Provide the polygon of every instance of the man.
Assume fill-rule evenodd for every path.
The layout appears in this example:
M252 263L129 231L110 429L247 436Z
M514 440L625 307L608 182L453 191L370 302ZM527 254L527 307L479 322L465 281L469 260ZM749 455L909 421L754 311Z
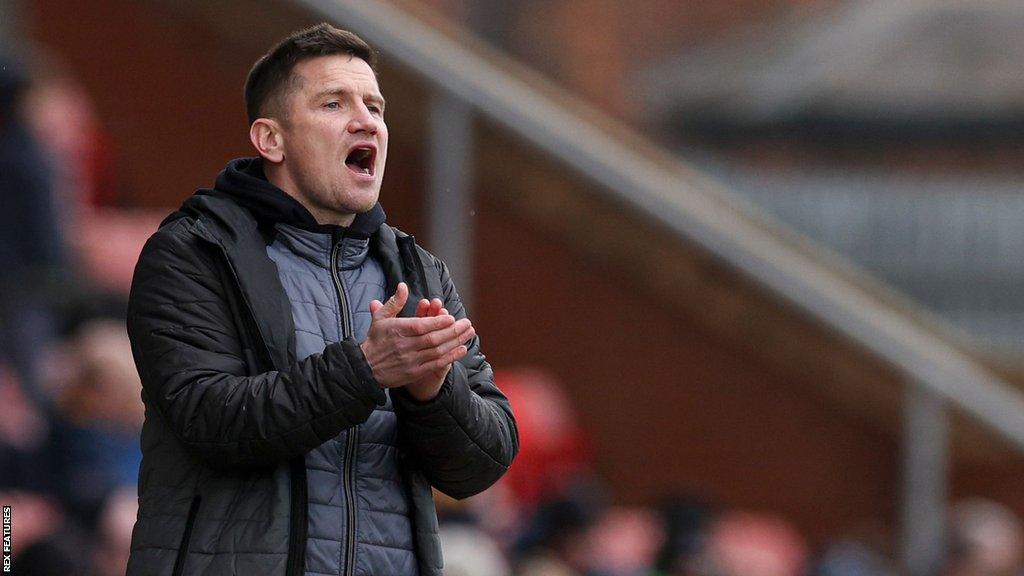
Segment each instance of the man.
M149 240L136 267L129 307L129 333L143 385L146 419L142 435L143 459L139 480L140 508L133 536L128 574L193 575L441 574L442 562L430 486L459 499L488 488L506 471L518 449L518 437L508 401L499 391L445 265L415 244L413 238L384 224L384 214L377 200L387 154L386 106L375 79L373 51L355 35L324 24L292 34L255 64L244 89L252 143L259 157L231 161L210 190L197 191Z
M55 195L53 168L44 148L33 133L24 111L29 95L29 73L18 62L0 53L0 268L3 272L0 282L0 359L10 364L24 389L35 403L45 402L40 384L39 352L51 344L54 330L51 305L46 298L48 288L57 285L66 269L67 258Z

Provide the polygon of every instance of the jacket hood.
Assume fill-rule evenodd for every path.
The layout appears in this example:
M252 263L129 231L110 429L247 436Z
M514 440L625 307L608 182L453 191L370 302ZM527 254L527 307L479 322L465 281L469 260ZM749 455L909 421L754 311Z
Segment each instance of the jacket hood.
M344 230L350 236L368 237L375 233L386 220L386 216L379 202L368 211L357 215L348 228L332 225L321 225L301 203L266 179L262 157L236 159L229 162L216 178L214 188L197 190L196 195L208 195L228 199L247 209L261 226L272 226L279 223L289 224L303 229L334 234Z

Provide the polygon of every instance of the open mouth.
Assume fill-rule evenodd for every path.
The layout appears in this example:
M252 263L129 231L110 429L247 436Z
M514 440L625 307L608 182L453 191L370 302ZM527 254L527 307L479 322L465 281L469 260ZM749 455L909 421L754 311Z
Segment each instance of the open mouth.
M365 175L373 175L374 171L374 163L376 151L374 148L367 146L360 146L353 149L348 155L345 162L349 169L357 173Z

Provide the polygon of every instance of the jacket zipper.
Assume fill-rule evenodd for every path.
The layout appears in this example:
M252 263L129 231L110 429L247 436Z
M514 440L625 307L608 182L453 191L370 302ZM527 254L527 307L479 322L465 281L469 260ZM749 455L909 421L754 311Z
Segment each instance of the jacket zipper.
M354 487L354 463L358 438L358 425L348 430L346 437L345 460L343 464L343 480L346 502L346 523L347 531L345 543L345 576L351 576L354 571L355 535L355 523L356 519ZM331 275L334 282L339 302L341 338L345 339L352 335L352 329L350 323L348 301L340 275L338 261L338 257L344 236L336 241L332 250L330 262L331 268Z
M183 574L184 566L187 556L192 531L195 521L200 501L200 496L196 495L192 500L187 517L184 531L173 568L172 572L172 576L179 576Z
M331 257L331 273L335 286L337 292L340 310L341 321L340 326L342 339L350 337L352 329L350 325L348 303L338 268L338 257L344 236L341 237L333 247Z
M358 426L350 429L348 435L346 446L345 477L346 502L347 508L347 523L348 529L347 534L345 558L346 562L345 571L346 576L352 576L354 572L355 536L356 506L354 493L355 489L354 468L353 462L356 456L356 448L358 441L359 430Z

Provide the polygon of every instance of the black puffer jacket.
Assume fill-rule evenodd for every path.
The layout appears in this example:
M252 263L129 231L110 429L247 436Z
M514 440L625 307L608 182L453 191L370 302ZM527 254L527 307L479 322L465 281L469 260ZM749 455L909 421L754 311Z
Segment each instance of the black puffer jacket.
M140 508L133 536L128 575L302 575L307 521L307 485L303 455L345 429L365 421L383 396L355 340L330 344L322 354L299 360L293 357L294 323L273 262L266 256L265 226L222 189L197 193L166 221L146 244L136 269L129 305L129 336L143 384L146 419L142 435L143 460L139 482ZM454 365L437 398L421 405L402 391L392 394L401 429L403 474L414 509L414 530L421 575L440 575L442 563L430 486L459 499L488 488L506 471L518 449L518 437L508 401L494 385L492 372L475 337L465 358ZM384 225L372 237L373 252L385 270L389 295L402 280L410 285L409 314L420 297L439 297L458 319L466 315L444 264L416 245L412 237Z

